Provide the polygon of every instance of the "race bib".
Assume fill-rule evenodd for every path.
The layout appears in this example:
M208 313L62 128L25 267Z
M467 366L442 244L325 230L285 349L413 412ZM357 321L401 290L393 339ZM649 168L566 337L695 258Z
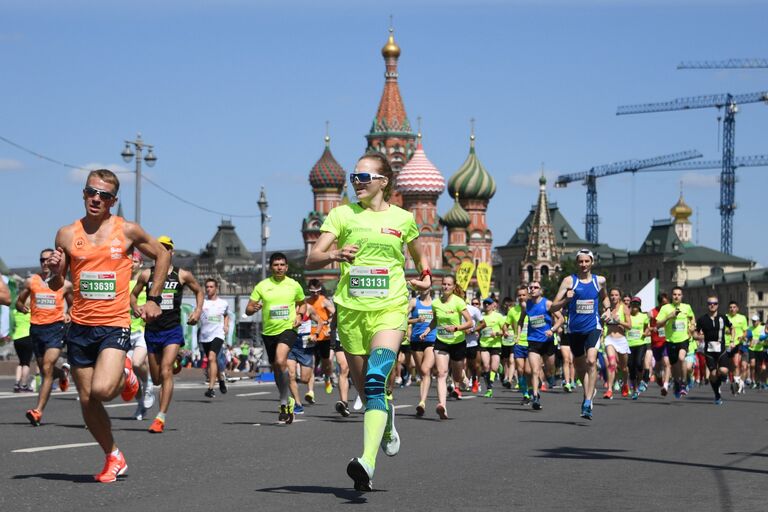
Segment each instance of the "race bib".
M56 295L47 293L36 293L35 298L36 306L38 309L49 310L55 309L56 305Z
M709 352L721 352L722 350L722 346L721 342L720 342L710 341L712 342L707 342L707 346L706 350Z
M161 300L160 309L166 311L173 310L174 304L174 291L163 291L161 294L162 302Z
M674 323L674 331L679 332L688 330L688 322L685 320L675 320Z
M206 317L206 318L209 323L213 323L217 324L222 322L223 320L223 316L221 315L210 315Z
M433 318L433 310L431 309L418 309L417 312L418 317L423 318L425 323L426 322L431 322Z
M114 300L116 295L116 272L88 271L83 271L80 275L80 294L82 298L92 300Z
M511 346L515 344L515 339L514 335L509 335L502 338L502 344L506 346Z
M311 341L310 336L308 333L307 335L303 335L301 336L302 348L305 348L304 349L313 347L317 344L315 343L317 342Z
M627 335L628 340L638 340L640 339L642 335L642 331L639 329L630 329Z
M454 332L452 332L448 331L445 327L438 327L437 330L437 334L439 337L446 338L454 338Z
M493 329L489 327L485 327L481 332L481 336L484 338L488 338L493 337Z
M390 282L389 269L384 267L353 266L350 271L349 286L349 294L353 297L376 297L380 298L388 296Z
M279 305L270 307L269 316L271 320L286 320L290 318L290 305Z
M546 325L546 320L544 315L538 315L534 316L529 316L529 326L535 329L543 327Z
M595 310L594 307L594 300L590 299L591 300L584 300L580 299L576 301L576 314L593 314Z

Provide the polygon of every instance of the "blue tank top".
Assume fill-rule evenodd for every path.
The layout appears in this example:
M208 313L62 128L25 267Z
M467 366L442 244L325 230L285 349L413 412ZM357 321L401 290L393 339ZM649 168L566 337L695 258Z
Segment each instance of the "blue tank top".
M426 322L418 322L411 325L411 333L410 342L418 342L423 340L418 339L422 333L425 332L432 320L433 316L433 310L431 305L425 305L417 296L415 306L410 314L410 318L417 318L421 316L426 318ZM433 343L436 341L437 329L433 329L424 338L423 342Z
M581 282L576 274L572 274L572 280L575 284L573 288L574 292L574 296L568 305L568 329L570 333L575 333L579 334L588 333L601 328L598 306L599 300L599 287L597 276L593 275L591 282L585 283Z
M530 300L526 301L526 312L528 319L528 333L527 338L529 342L546 342L549 338L546 334L546 330L551 330L552 324L552 318L546 307L546 299L542 299L538 304Z

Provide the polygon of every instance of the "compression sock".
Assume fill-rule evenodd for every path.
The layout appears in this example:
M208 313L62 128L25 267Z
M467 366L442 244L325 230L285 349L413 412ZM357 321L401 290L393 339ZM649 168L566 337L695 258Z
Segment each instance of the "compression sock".
M491 371L490 373L490 377L491 383L494 382L495 382L497 373L495 371Z
M711 386L713 390L715 397L716 400L719 400L721 398L720 389L720 380L718 379L714 381L710 381Z
M290 392L289 381L289 374L288 370L281 372L278 370L275 374L276 385L277 385L279 392L279 397L281 405L286 405L288 402L288 396Z
M524 375L520 375L518 381L519 389L524 392L527 390L526 383L526 378Z
M492 383L490 375L490 372L483 372L483 377L486 384L486 386L489 390L492 386Z
M385 387L396 356L394 351L384 348L373 349L369 357L365 381L366 409L364 416L364 436L363 459L371 468L375 468L376 456L389 419L388 406L385 396Z

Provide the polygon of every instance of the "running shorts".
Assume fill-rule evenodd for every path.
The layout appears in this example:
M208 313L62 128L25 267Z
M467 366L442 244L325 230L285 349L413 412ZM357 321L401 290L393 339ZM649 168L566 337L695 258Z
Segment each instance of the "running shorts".
M87 367L94 366L101 351L108 348L118 349L127 352L130 348L130 328L107 326L86 326L72 322L67 331L65 339L68 361L72 367Z
M303 347L301 342L297 341L293 346L288 355L288 359L295 361L304 368L314 368L314 362L315 346L307 347Z
M170 329L153 332L153 331L146 330L144 335L147 346L148 353L158 354L161 353L166 346L173 345L184 345L185 341L181 324Z
M400 307L389 309L370 311L360 311L337 305L337 328L344 352L353 355L368 355L370 351L370 343L376 333L386 330L397 330L405 333L407 329L407 303Z
M554 353L554 344L553 340L549 340L544 342L530 341L529 339L528 353L532 352L538 354L543 357L550 355L550 350L553 355Z
M710 371L714 371L719 368L729 368L729 358L727 352L723 351L724 352L704 352L704 356L706 360L707 367Z
M527 359L529 350L529 347L516 344L513 348L514 359Z
M469 361L473 361L477 358L478 352L478 347L476 344L475 346L469 347L466 348L466 359Z
M329 359L331 350L331 339L325 339L323 340L317 340L315 347L314 346L315 356L319 359Z
M48 349L62 349L64 345L64 322L55 322L50 324L39 325L34 324L30 325L30 337L36 357L41 358Z
M144 330L136 330L131 332L130 338L131 348L135 350L137 348L142 348L147 349L147 345L144 336Z
M454 344L447 344L438 339L434 345L435 352L448 352L451 361L462 361L466 358L467 354L466 342L464 341Z
M278 344L285 344L292 348L296 343L298 339L297 332L287 328L286 330L276 335L262 335L262 338L265 350L267 354L269 363L274 364L276 357L276 349Z
M13 344L19 360L19 366L29 366L35 351L34 349L34 345L30 336L27 336L14 340Z
M497 356L501 354L502 347L485 347L481 346L480 349L481 352L487 352L492 356L497 355Z
M666 344L661 346L652 346L652 350L653 356L657 363L661 363L664 357L668 357L668 353L667 349Z
M687 340L678 343L666 342L667 348L667 352L670 363L673 365L677 363L679 359L679 353L681 349L687 354L687 349L689 345L689 340Z
M211 351L217 356L219 354L224 342L222 338L215 338L208 342L201 342L200 344L204 353L207 356Z
M510 355L512 355L514 346L504 345L503 344L501 351L501 356L504 360L508 359Z
M434 347L434 342L429 342L419 341L417 342L411 341L410 346L412 351L419 352L424 352L428 348Z
M596 348L599 342L601 335L601 331L597 329L586 333L578 333L570 332L568 335L572 352L574 357L580 357L586 354L587 350Z

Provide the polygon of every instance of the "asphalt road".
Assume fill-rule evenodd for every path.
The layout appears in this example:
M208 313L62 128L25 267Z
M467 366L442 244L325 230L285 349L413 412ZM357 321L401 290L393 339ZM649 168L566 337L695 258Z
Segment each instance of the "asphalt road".
M598 508L632 511L682 509L697 510L766 510L765 483L768 472L768 393L752 392L734 399L727 394L725 406L713 406L710 388L695 389L684 401L660 397L655 386L637 402L626 399L597 400L592 422L579 418L579 394L544 393L542 412L519 406L519 393L499 389L494 399L478 397L448 404L449 421L440 421L434 412L434 389L425 418L416 418L417 389L413 387L396 390L397 426L402 438L402 451L394 459L379 455L372 493L355 493L344 470L349 459L362 452L362 413L343 420L332 409L337 395L326 395L318 385L318 401L291 425L278 424L275 385L242 382L230 386L229 394L210 400L204 397L202 383L184 382L177 388L164 435L147 434L148 422L128 418L134 408L116 400L109 409L118 443L130 465L125 477L110 485L93 483L92 476L104 463L98 446L61 448L61 445L94 442L83 426L75 394L55 392L39 428L29 426L23 412L34 404L34 397L0 393L0 509L4 511L37 510L175 510L349 510L348 504L364 510L591 510ZM42 447L60 447L41 451L16 451Z

